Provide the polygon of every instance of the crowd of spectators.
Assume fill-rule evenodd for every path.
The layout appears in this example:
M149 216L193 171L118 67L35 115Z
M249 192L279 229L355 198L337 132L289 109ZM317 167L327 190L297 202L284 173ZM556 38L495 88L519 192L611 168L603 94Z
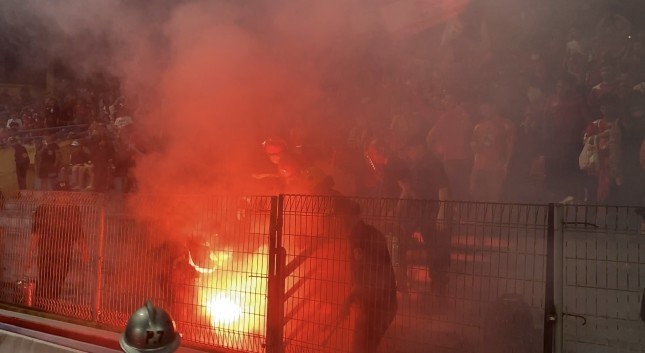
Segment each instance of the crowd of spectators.
M483 69L461 78L463 82L485 82L481 92L448 85L435 90L430 114L423 116L406 115L405 125L394 121L389 128L367 133L368 139L379 138L389 141L388 152L406 159L404 145L398 142L425 138L431 152L441 160L450 184L453 198L483 201L521 201L578 202L639 205L643 203L645 193L645 70L645 30L636 18L633 23L628 19L629 15L612 1L599 5L597 14L559 28L551 28L547 38L538 36L526 45L506 43L498 48L492 45L479 47L478 66ZM457 59L449 71L459 72L468 70ZM464 45L458 41L453 49Z
M286 144L278 143L280 151L297 147L305 155L318 148L313 159L325 159L337 183L350 178L352 186L346 191L356 195L484 201L642 204L645 196L645 27L639 21L639 13L645 13L645 6L636 1L615 2L574 0L566 2L549 2L540 21L525 20L526 28L510 33L498 17L523 18L532 11L485 14L474 6L446 26L439 43L422 42L433 49L425 60L406 59L407 50L398 50L385 61L376 50L356 59L355 68L344 66L338 82L330 84L329 100L334 102L315 113L328 116L324 127L303 121L302 116L285 123L279 134ZM6 122L1 132L0 142L18 144L36 140L39 160L56 146L56 138L72 137L72 158L56 159L51 170L39 167L37 186L51 188L53 180L66 179L74 189L105 190L115 188L112 182L130 174L134 150L128 125L136 107L124 104L117 85L82 84L60 90L58 95L36 99L25 89L17 98L0 91L0 106ZM299 168L287 165L290 158L282 159L283 170ZM38 138L29 131L46 131L53 128ZM71 166L62 166L60 160L71 160ZM17 148L17 162L23 149ZM69 126L83 126L75 131Z
M35 166L35 177L34 188L40 190L63 190L114 191L123 192L133 190L134 182L130 172L133 166L136 148L133 143L133 121L131 116L136 112L135 106L126 104L125 99L119 94L118 85L111 84L94 85L90 82L76 85L69 85L55 94L45 96L40 99L33 97L28 88L21 89L19 97L11 97L6 91L0 92L0 104L7 128L2 129L1 143L6 147L13 148L15 152L16 175L20 189L28 189L27 173L31 164ZM35 143L35 160L31 160L25 145ZM69 148L61 149L60 143L65 141Z
M340 124L336 137L320 144L333 147L333 163L354 180L352 193L367 196L442 198L437 191L449 187L451 200L527 202L575 202L641 205L645 195L645 28L637 16L613 2L572 2L549 3L550 17L559 18L558 13L567 11L577 16L543 25L517 42L504 40L504 29L496 31L471 21L450 26L447 30L463 32L444 42L431 63L413 70L414 75L386 78L366 90L365 106L376 105L375 109L358 109L348 124ZM291 126L280 134L287 143L297 147L299 142L288 142L300 128ZM310 131L306 141L312 141L316 131ZM421 152L418 148L420 141L426 144ZM486 25L486 17L476 19ZM393 98L385 105L383 97Z

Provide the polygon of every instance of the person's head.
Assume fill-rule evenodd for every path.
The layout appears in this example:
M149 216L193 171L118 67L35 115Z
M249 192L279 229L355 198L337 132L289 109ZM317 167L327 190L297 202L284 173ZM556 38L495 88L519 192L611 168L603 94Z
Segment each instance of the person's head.
M345 198L334 199L333 214L339 222L341 229L345 234L349 235L354 228L361 220L360 216L361 210L360 205L356 202L352 200Z
M619 110L620 102L617 96L611 94L609 95L605 95L602 99L600 103L600 110L603 118L613 121L619 118Z
M8 141L7 139L8 144L14 146L18 144L17 139L14 137L9 137Z
M262 143L262 147L264 151L269 159L273 164L278 165L287 149L287 142L281 139L275 139L271 138L266 140Z
M76 150L80 149L80 144L78 140L75 140L70 144L72 151L76 151Z

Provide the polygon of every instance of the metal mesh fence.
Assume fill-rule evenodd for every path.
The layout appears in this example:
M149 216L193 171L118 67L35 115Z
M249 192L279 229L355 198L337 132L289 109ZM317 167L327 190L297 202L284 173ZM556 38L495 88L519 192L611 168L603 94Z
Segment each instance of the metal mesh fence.
M362 348L371 352L476 352L480 351L541 352L545 309L547 206L376 199L351 199L293 195L277 197L137 196L131 199L99 194L23 192L6 196L0 236L0 301L99 324L104 327L122 329L131 313L149 299L171 312L187 344L252 352L332 352L348 352ZM594 208L565 208L564 217L568 225L594 223L595 242L602 240L600 230L619 230L632 238L605 243L616 250L616 258L592 261L606 263L609 275L613 263L628 264L643 263L642 247L634 245L635 218L607 210L601 221L588 222ZM637 301L645 270L625 272L616 266L616 290L608 285L593 290L615 290L631 304ZM579 276L582 260L588 268L592 255L582 258L577 249L567 257L566 276L575 268L576 281L584 277ZM360 219L351 216L354 204L360 206ZM570 313L591 314L571 304ZM575 242L575 249L589 245L586 239ZM365 338L383 336L379 343ZM577 282L568 291L585 287ZM614 320L607 312L598 318ZM597 242L596 255L604 245Z
M24 192L19 195L6 195L2 220L3 228L0 237L0 247L2 251L2 290L0 294L2 301L46 311L83 320L91 320L96 316L96 312L93 300L95 287L96 251L95 243L98 232L98 214L100 199L91 194L53 193L30 193Z
M0 301L80 320L92 321L104 327L122 329L131 313L149 299L171 313L185 342L190 345L228 348L240 351L264 352L266 319L268 249L271 197L139 197L129 201L104 195L73 193L23 193L7 196L2 219L4 230L0 239L2 255L2 287Z
M634 208L622 207L582 206L567 205L559 209L563 236L563 247L561 272L562 276L563 332L564 336L563 347L565 352L645 352L645 337L642 323L639 317L643 290L645 286L645 221L637 215Z
M377 237L385 238L397 284L397 311L379 347L384 352L425 352L429 351L473 352L484 346L487 351L522 352L541 352L543 332L547 214L547 206L449 203L442 206L438 202L406 200L354 199L360 206L364 227L358 231L345 228L346 218L338 213L340 198L287 195L284 199L283 245L286 251L284 340L286 352L348 352L352 349L375 350L372 343L362 340L365 331L379 333L383 319L389 323L387 301L363 294L363 303L354 301L348 315L343 315L350 295L355 292L361 276L371 276L371 283L383 281L388 269L374 264L380 258L367 255L364 251L378 253L378 246L356 243L356 236L374 237L368 226L377 228ZM371 269L365 270L365 257Z

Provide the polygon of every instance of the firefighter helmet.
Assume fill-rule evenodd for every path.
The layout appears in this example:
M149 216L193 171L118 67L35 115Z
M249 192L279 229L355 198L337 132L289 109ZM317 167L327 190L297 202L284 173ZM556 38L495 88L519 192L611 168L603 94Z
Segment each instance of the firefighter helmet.
M158 353L170 353L176 351L180 344L180 335L176 330L175 323L167 312L160 308L155 308L150 301L146 301L145 305L134 312L128 321L124 331L121 336L119 341L120 345L124 352L129 353L139 353L143 352Z

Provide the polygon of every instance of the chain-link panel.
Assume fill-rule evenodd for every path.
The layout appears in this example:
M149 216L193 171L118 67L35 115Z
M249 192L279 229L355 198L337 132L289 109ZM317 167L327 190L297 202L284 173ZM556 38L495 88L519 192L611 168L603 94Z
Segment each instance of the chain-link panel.
M283 243L286 251L285 346L287 352L346 352L375 349L375 344L364 337L383 337L378 346L381 352L426 352L430 350L456 352L477 352L482 347L507 352L541 352L543 332L547 215L547 206L470 203L442 203L430 201L373 199L352 199L360 208L361 224L346 228L346 199L340 198L287 195L284 199ZM396 292L387 289L389 269L384 260L388 260L396 279ZM360 301L352 299L358 287L368 287L373 294L366 295L363 290ZM386 244L389 254L381 253L380 239ZM362 284L366 275L372 285ZM396 303L389 299L396 296Z

